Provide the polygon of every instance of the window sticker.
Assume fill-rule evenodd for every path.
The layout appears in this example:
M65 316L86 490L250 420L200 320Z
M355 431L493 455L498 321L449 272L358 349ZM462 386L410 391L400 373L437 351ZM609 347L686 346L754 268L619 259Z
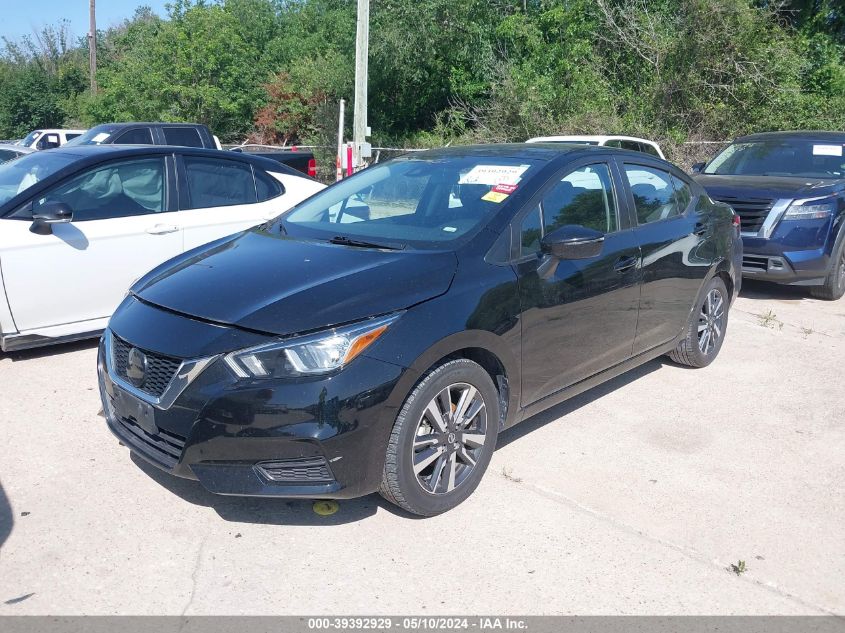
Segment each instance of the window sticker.
M517 189L519 185L513 184L498 184L492 188L492 192L503 193L509 195L513 194Z
M509 197L508 194L498 192L494 191L490 191L480 199L491 202L500 203L507 199Z
M813 156L834 156L843 157L843 145L813 145Z
M109 137L110 134L106 132L102 132L97 134L91 139L95 143L100 143Z
M476 165L469 171L460 177L459 184L473 184L494 186L499 185L516 185L521 179L522 174L530 168L530 165Z

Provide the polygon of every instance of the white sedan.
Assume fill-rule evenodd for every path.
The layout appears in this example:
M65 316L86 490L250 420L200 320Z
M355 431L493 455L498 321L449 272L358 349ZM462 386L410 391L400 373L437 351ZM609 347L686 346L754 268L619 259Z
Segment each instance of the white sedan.
M107 325L108 319L133 281L159 264L186 251L273 218L325 187L321 184L278 163L246 154L189 148L116 146L68 147L24 156L0 166L0 350L7 351L96 336Z

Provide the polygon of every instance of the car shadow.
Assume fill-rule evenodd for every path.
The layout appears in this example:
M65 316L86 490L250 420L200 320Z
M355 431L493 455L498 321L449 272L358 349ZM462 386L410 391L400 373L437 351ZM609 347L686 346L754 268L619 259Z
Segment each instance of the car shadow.
M96 348L99 341L99 337L70 342L28 349L18 351L0 352L0 360L7 358L13 362L19 362L73 353L82 350Z
M417 520L424 518L406 512L375 494L355 499L337 501L339 508L337 512L328 516L318 515L313 508L314 501L307 499L279 499L251 497L221 496L207 491L198 481L180 478L163 471L130 452L133 463L154 481L170 492L191 504L211 508L225 521L236 523L274 525L334 526L355 522L374 515L381 509L402 518ZM532 417L504 431L499 438L497 449L516 441L535 430L659 369L665 362L660 359L655 359Z
M807 287L794 286L744 279L739 297L755 300L772 300L798 302L812 298Z
M665 364L675 367L681 367L662 357L645 363L618 376L531 417L518 424L503 431L499 436L497 444L497 450L506 446L530 433L575 411L641 378L658 370Z
M314 508L315 501L310 499L281 499L216 495L206 490L198 481L180 478L159 469L130 452L132 460L136 466L162 487L191 504L211 508L225 521L236 523L270 525L335 526L359 521L375 514L380 508L402 518L413 519L421 518L406 512L384 500L380 495L374 494L354 499L336 501L338 509L335 513L325 516L317 514Z
M3 545L11 533L14 523L11 506L1 483L0 484L0 549L2 549Z

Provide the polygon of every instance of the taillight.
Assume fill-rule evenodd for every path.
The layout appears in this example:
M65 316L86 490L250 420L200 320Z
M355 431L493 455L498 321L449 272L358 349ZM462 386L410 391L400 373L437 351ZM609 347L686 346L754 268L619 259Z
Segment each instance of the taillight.
M308 160L307 173L309 177L315 178L317 174L317 166L315 157Z
M739 215L735 212L734 211L732 218L732 225L736 228L738 232L741 230L741 219Z

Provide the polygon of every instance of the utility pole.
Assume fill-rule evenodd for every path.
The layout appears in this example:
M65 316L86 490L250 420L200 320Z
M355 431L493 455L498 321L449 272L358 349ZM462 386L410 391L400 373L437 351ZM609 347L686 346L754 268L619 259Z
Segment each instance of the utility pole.
M97 93L96 70L97 66L96 35L96 21L95 0L89 0L89 31L88 35L89 55L90 88L92 95Z
M369 0L358 0L357 7L356 49L355 64L355 88L353 130L353 146L355 169L359 170L363 165L363 159L369 155L368 146L364 147L368 136L367 107L368 69L369 10Z
M336 181L340 181L342 178L342 163L344 147L344 141L343 139L345 123L345 103L344 99L340 99L339 104L339 116L338 133L337 150Z

